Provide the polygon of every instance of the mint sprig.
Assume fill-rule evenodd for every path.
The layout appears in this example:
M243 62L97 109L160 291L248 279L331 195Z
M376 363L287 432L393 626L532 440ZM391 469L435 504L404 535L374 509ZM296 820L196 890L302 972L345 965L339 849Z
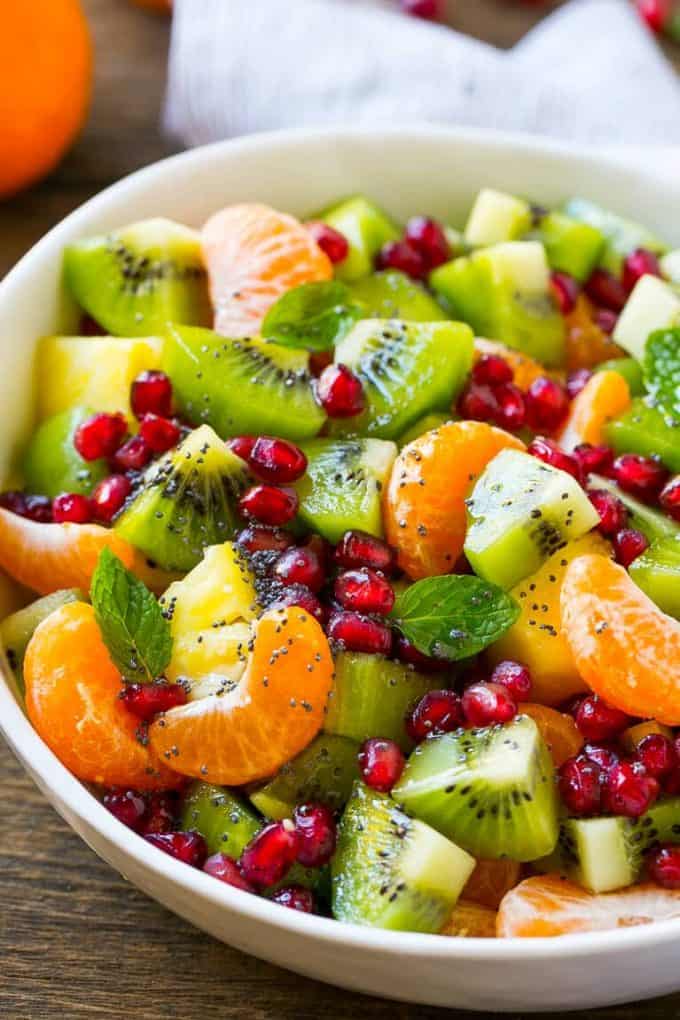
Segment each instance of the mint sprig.
M339 281L321 281L301 285L283 294L270 309L264 319L261 330L263 337L284 346L307 349L316 352L329 350L343 339L358 320L366 314L363 307L352 301L347 287Z
M92 578L90 594L97 622L112 661L127 681L139 683L150 683L162 674L169 662L172 650L172 637L169 625L156 599L143 582L127 569L118 557L106 547L101 553Z
M423 579L408 587L397 599L391 615L393 623L401 632L421 653L453 661L469 657L481 651L499 638L519 617L520 609L512 597L495 585L473 576L465 575L445 575Z

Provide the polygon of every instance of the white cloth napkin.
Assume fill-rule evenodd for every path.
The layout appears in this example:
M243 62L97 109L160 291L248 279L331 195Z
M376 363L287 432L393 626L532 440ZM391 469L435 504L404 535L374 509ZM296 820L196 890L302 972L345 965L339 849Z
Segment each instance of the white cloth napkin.
M680 144L680 80L626 0L574 0L545 19L511 51L501 51L442 26L403 16L388 0L175 0L165 120L167 129L190 146L277 127L396 123L424 121L528 131L601 145L614 142Z

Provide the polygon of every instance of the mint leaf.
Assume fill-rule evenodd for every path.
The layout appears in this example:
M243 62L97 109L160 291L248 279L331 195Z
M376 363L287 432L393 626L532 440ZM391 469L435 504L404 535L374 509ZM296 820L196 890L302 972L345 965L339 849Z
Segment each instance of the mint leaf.
M680 423L680 328L655 331L651 334L646 342L643 363L644 378L651 400L663 415L669 425L673 427Z
M519 618L520 608L511 596L497 586L476 577L467 575L445 575L423 579L410 586L397 599L391 615L393 623L421 653L451 660L466 658L479 652L499 638Z
M129 571L110 549L105 548L101 553L92 578L90 594L95 616L112 661L126 680L139 683L151 682L163 673L170 659L172 648L172 638L170 628L155 597L139 579Z
M315 352L326 351L338 343L364 314L363 308L351 300L348 288L339 281L322 281L304 284L285 293L269 310L262 325L262 336L284 346L307 349Z

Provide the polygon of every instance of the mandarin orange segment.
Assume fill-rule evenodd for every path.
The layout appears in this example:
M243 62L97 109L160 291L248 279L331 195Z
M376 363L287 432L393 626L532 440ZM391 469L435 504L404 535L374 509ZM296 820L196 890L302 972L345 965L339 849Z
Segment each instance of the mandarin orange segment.
M253 648L243 676L235 689L223 695L211 695L170 711L150 727L150 737L153 748L183 774L219 784L239 785L270 776L307 746L321 729L333 676L333 663L327 639L317 621L298 606L266 612L255 625Z
M503 343L479 337L475 337L473 351L474 362L484 355L494 355L503 358L513 371L513 381L521 390L527 390L537 378L553 374L549 372L539 363L526 354L508 347Z
M455 906L447 923L440 934L446 936L492 938L496 937L496 922L497 918L496 911L478 904L461 899Z
M625 356L625 352L615 344L611 337L600 328L594 320L595 308L587 297L581 293L574 309L566 318L566 366L568 371L574 371L580 368L591 368L609 359Z
M270 307L285 291L306 283L332 279L332 265L328 257L318 246L308 231L294 218L262 204L251 203L229 206L212 216L204 226L202 234L203 249L208 270L212 301L215 309L215 330L230 339L258 335L263 318Z
M540 704L528 703L522 703L519 707L520 713L530 716L537 725L540 732L550 751L555 767L559 768L565 761L578 753L584 744L584 740L573 719L570 715Z
M139 720L127 710L119 698L124 686L121 676L111 661L97 625L92 607L82 602L74 602L61 607L49 616L39 625L29 643L24 662L27 713L36 731L64 765L81 780L105 785L130 787L139 790L169 789L181 785L183 778L159 761L152 749L142 743L138 736Z
M608 423L622 414L629 408L631 401L629 386L621 374L615 371L602 371L593 375L572 402L569 415L557 438L561 446L567 451L571 451L578 445L584 443L598 445L604 442L604 428Z
M680 623L664 614L635 584L624 568L599 555L589 555L574 559L567 569L561 592L563 628L578 670L588 686L606 701L632 716L655 719L670 726L680 725Z
M640 925L680 917L680 890L668 890L651 883L632 886L620 892L593 894L557 876L548 875L526 879L504 897L498 913L496 930L499 937L552 937L582 932L592 932Z
M492 860L478 860L474 870L462 892L461 896L466 900L493 910L497 909L505 894L519 882L521 867L518 862L507 859L494 859Z
M422 435L403 448L394 464L384 500L384 526L388 542L397 549L399 566L414 580L451 572L463 549L466 530L466 509L464 501L470 489L489 461L503 448L525 450L522 441L498 428L474 420L447 423Z

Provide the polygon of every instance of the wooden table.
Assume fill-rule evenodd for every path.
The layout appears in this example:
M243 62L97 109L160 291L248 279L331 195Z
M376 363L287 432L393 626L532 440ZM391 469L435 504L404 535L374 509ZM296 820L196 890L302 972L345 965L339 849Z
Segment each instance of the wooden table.
M398 1005L345 993L276 969L212 940L143 896L99 860L52 811L3 744L0 750L0 1016L6 1020L76 1020L87 1018L150 1020L250 1017L254 1020L270 1018L366 1017L372 1020L427 1020L446 1015L443 1010ZM161 137L158 126L169 28L164 21L130 8L124 0L83 0L92 25L97 49L97 76L94 105L87 129L58 171L46 183L0 207L0 278L32 243L78 204L124 174L173 152L173 145ZM496 0L450 0L451 21L459 28L499 45L510 45L539 17L532 9ZM605 1020L668 1018L680 1014L680 995L636 1008L613 1008L597 1014Z

